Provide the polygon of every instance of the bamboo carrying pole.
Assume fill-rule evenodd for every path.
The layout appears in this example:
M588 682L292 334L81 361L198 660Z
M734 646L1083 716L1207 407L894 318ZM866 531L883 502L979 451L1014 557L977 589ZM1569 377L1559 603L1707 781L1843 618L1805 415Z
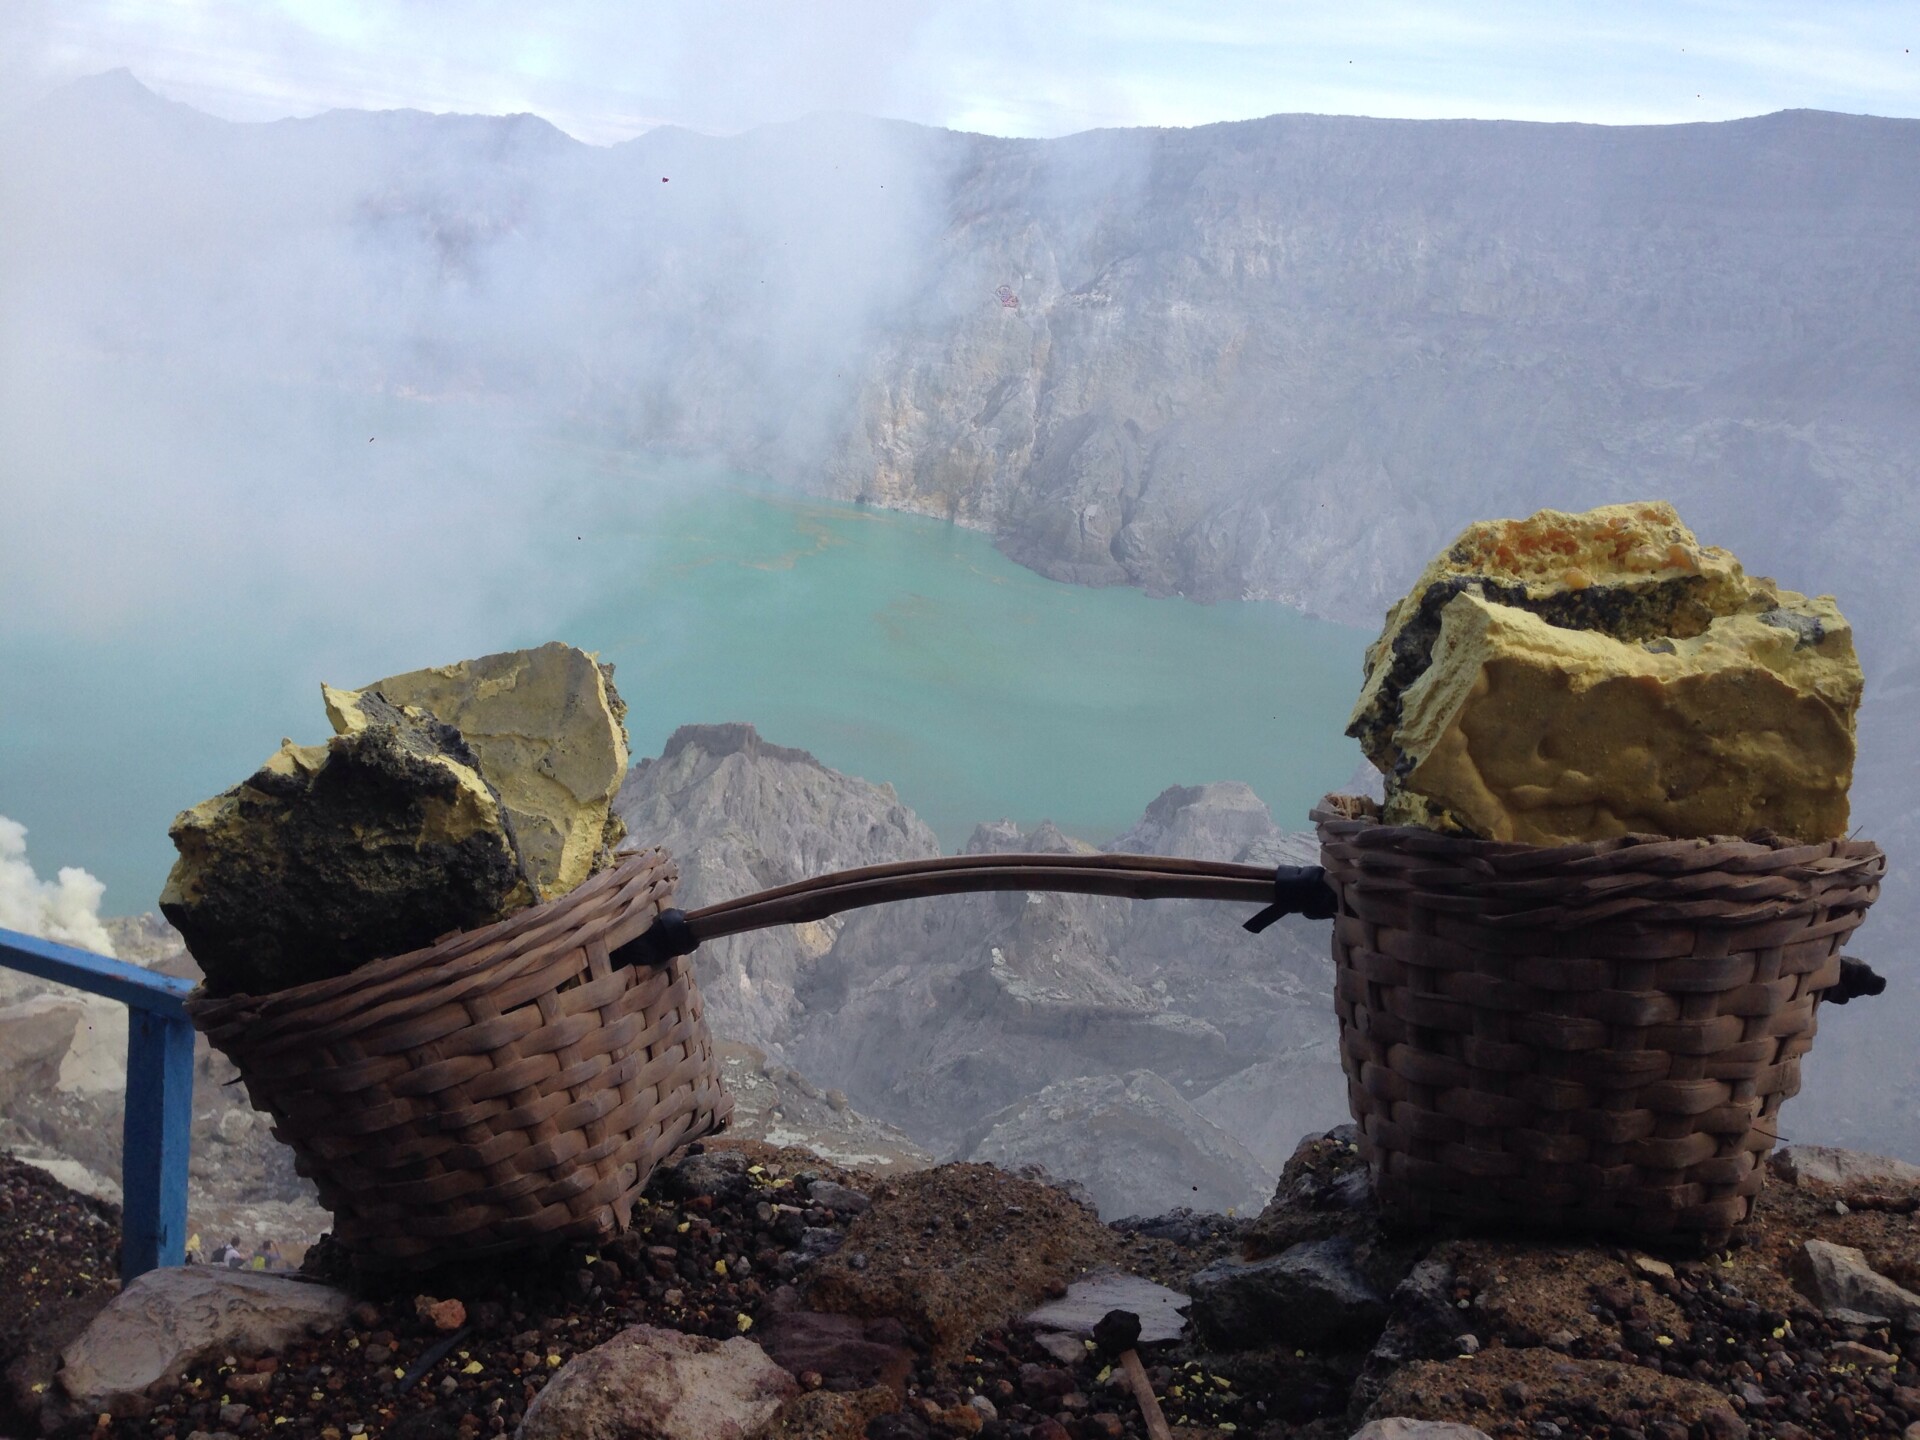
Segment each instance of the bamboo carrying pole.
M821 919L850 909L911 898L992 891L1053 891L1139 899L1184 898L1269 904L1276 899L1276 871L1269 867L1142 855L984 854L892 863L832 873L709 906L686 914L687 938L696 943L756 929ZM1280 867L1311 878L1311 885L1324 885L1317 867Z

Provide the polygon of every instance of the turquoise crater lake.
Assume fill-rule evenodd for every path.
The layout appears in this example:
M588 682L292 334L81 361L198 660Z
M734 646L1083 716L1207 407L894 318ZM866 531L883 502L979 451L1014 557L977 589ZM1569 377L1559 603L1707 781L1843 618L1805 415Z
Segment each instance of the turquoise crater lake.
M1101 842L1127 827L1165 786L1234 778L1251 783L1283 826L1302 829L1310 802L1351 776L1360 753L1340 732L1359 684L1365 633L1257 602L1207 605L1053 583L1006 560L983 535L922 517L809 499L709 470L636 503L574 498L529 529L532 583L504 584L442 616L394 597L404 625L343 624L303 649L295 600L260 592L215 610L190 642L126 626L91 649L28 634L0 634L0 665L41 680L0 704L0 810L29 826L29 855L41 874L80 864L107 882L106 913L151 909L173 856L165 831L176 811L244 778L287 735L309 744L327 734L318 683L362 684L386 672L560 638L614 662L636 757L656 754L677 725L747 719L771 742L808 749L831 767L892 785L952 849L983 819L1053 820L1070 833Z

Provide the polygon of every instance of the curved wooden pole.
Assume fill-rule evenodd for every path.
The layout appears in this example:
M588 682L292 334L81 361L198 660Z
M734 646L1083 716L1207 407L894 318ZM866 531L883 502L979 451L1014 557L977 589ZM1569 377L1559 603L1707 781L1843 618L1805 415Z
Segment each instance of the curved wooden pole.
M685 918L690 937L697 942L772 926L818 920L851 909L899 900L960 893L1036 890L1133 898L1189 898L1265 904L1274 898L1274 871L1265 867L1167 857L1125 855L985 854L900 862L831 873L692 911Z

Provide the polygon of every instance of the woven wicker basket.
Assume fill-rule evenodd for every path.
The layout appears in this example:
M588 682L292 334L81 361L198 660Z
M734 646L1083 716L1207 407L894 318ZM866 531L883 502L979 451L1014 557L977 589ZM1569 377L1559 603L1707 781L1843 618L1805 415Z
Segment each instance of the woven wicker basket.
M1331 795L1314 812L1328 882L1341 900L1333 940L1341 1053L1353 1113L1382 1206L1417 1225L1439 1218L1720 1245L1752 1209L1783 1102L1799 1089L1799 1061L1813 1043L1817 998L1840 977L1840 947L1877 895L1885 858L1872 843L1630 837L1554 848L1461 839L1380 823L1374 802Z
M239 1067L255 1107L266 1112L335 1217L334 1237L366 1268L413 1268L538 1245L606 1240L622 1228L656 1164L677 1147L723 1125L729 1112L689 962L684 956L650 969L612 965L608 953L645 932L669 901L678 874L664 850L638 853L557 901L335 978L259 997L193 998L187 1006L194 1023Z

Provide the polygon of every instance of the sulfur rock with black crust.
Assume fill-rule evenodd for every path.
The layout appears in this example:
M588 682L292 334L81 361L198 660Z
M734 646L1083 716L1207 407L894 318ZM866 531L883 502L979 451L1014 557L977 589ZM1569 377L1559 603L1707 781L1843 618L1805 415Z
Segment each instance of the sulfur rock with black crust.
M1483 837L1552 845L1633 833L1687 836L1769 831L1807 840L1844 834L1861 679L1849 627L1831 597L1808 598L1749 575L1727 551L1701 544L1667 503L1648 502L1476 524L1461 535L1393 609L1366 659L1366 682L1348 729L1386 778L1386 819Z

